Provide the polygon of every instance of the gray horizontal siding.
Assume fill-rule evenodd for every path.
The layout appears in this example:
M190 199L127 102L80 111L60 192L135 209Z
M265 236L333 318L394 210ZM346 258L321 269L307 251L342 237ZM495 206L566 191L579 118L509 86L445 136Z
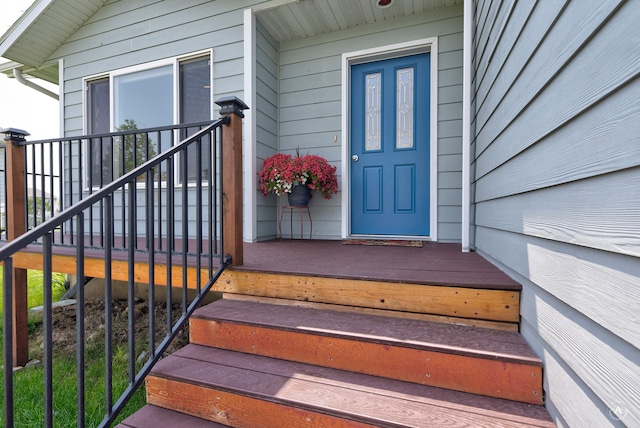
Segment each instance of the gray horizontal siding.
M293 154L298 146L302 153L318 154L325 157L340 170L341 148L341 54L348 52L435 36L439 36L439 112L441 116L439 124L440 137L438 144L442 158L438 160L446 172L461 172L462 132L462 8L454 7L433 11L427 14L408 16L390 23L369 25L280 44L280 151ZM339 193L330 200L312 199L314 218L314 236L332 239L339 238L341 233L341 209ZM461 209L461 181L456 174L442 174L439 183L439 206L448 211ZM460 215L446 215L441 217L438 227L438 239L444 241L460 241ZM343 177L339 177L339 185L342 190ZM316 211L324 213L316 218Z
M595 1L598 7L590 11L586 3L571 3L555 24L548 35L552 40L545 40L529 60L528 66L517 75L517 80L509 85L509 91L495 109L489 110L484 105L478 109L477 123L478 153L482 153L478 158L477 174L481 176L489 172L492 167L509 159L550 133L554 131L609 94L636 77L640 61L640 44L630 36L636 29L635 22L629 22L624 15L617 13L607 22L605 27L591 38L591 33L582 31L577 35L565 33L571 22L565 20L583 18L587 23L579 21L575 24L583 28L588 24L588 30L594 31L601 22L595 22L594 15L603 21L608 16L600 10L613 2ZM565 50L557 51L568 42L563 36L571 42ZM613 45L610 40L617 40Z
M257 89L256 106L258 113L256 117L257 128L256 133L256 141L257 171L261 170L264 159L276 153L278 146L279 125L278 120L279 115L278 110L278 48L277 44L258 20L256 24L256 66ZM277 220L276 209L278 200L275 196L264 197L258 187L257 192L257 240L271 239L277 237Z
M521 306L521 331L545 362L545 388L548 409L561 426L640 426L640 317L640 186L640 108L637 101L640 94L640 45L636 29L640 11L632 2L594 1L576 2L478 2L476 9L474 123L472 176L474 247L524 285ZM612 417L608 409L619 404L629 412L621 423Z
M122 1L110 1L103 7L82 27L75 33L53 54L51 59L64 58L65 118L65 135L77 135L83 132L82 105L82 78L131 66L213 48L214 98L229 95L243 96L243 9L260 1L215 1L194 0L183 2L161 2L148 0L135 5Z
M640 167L598 176L540 190L477 203L476 218L476 225L501 229L592 248L640 257L640 186L637 181L640 171Z

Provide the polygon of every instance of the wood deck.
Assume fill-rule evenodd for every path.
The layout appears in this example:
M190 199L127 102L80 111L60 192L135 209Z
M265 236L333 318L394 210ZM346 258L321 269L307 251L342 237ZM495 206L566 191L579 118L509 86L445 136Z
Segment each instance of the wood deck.
M407 247L344 245L342 241L316 240L274 240L258 243L244 244L244 265L235 269L241 271L258 271L268 273L291 274L349 279L356 279L432 285L443 285L485 289L520 290L521 286L478 254L473 252L462 253L460 244L434 243L425 242L423 248Z
M463 253L459 244L426 243L421 247L346 245L342 240L273 240L264 242L244 244L244 264L225 271L212 290L238 298L281 300L300 304L355 308L359 310L405 317L418 316L424 320L515 330L519 321L519 293L521 286L478 254L473 252ZM166 253L156 251L154 258L155 267L153 281L157 285L181 286L183 281L180 255L174 257L170 280L166 262ZM53 271L76 274L75 248L68 246L53 246ZM103 278L105 274L104 249L86 248L84 274L89 277ZM14 266L26 269L42 269L41 245L35 244L14 257ZM112 276L114 280L127 281L129 277L128 251L114 250L112 254ZM195 257L187 257L187 287L195 288L198 277L203 287L209 278L207 268L210 259L203 257L201 261L201 275L197 275ZM149 256L146 252L136 251L134 255L134 281L146 284L150 282Z
M422 248L403 247L344 245L342 241L321 241L277 240L245 245L245 264L225 271L215 285L215 290L224 293L227 298L251 299L264 302L291 304L340 310L346 308L364 313L418 318L423 320L517 331L519 319L520 285L476 253L463 253L459 245L426 243Z
M425 242L422 248L408 247L345 245L343 240L286 240L282 239L255 243L244 243L244 264L233 269L240 272L258 272L361 280L464 287L479 289L521 290L521 286L478 254L473 252L462 253L460 244L432 243ZM75 251L74 247L54 245L53 250L55 271L75 274ZM14 263L18 268L41 269L41 245L33 244L19 254ZM100 277L104 276L104 250L88 248L84 251L88 262L85 268L88 276ZM166 284L166 271L161 270L166 261L166 254L157 250L154 260L160 268L156 274L157 284ZM127 261L127 251L115 250L112 255L115 265ZM136 251L134 261L140 265L148 264L148 254L142 251ZM149 269L139 269L138 281L144 282ZM188 257L188 264L192 269L196 265L194 257ZM181 261L179 257L174 257L174 270ZM208 260L202 259L203 267Z

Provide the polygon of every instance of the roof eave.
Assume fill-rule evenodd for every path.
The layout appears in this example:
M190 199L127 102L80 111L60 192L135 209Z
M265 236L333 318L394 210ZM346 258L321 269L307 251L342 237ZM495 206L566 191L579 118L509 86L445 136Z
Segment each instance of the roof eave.
M0 56L20 63L32 67L38 67L46 60L46 56L44 55L36 60L26 60L19 55L20 47L20 41L25 32L35 24L42 14L55 0L36 0L29 8L10 28L0 39Z

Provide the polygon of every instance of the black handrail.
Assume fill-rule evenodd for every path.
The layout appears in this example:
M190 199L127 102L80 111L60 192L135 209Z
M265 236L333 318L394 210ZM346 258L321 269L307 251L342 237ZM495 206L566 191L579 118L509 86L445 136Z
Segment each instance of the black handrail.
M85 242L84 237L87 211L91 212L98 204L105 217L104 249L105 271L105 376L106 380L105 415L100 427L110 426L153 366L160 358L223 271L230 263L230 258L217 253L218 248L224 248L221 221L221 175L216 167L217 159L221 159L221 138L216 137L221 126L229 123L230 118L224 116L172 147L112 181L93 193L0 248L0 262L4 263L5 272L11 272L14 254L37 242L42 245L45 281L51 282L54 231L67 222L73 223L77 262L76 278L82 285L84 277ZM166 248L167 286L167 334L156 347L154 310L150 310L148 359L140 370L135 373L134 294L134 257L140 252L137 248L136 224L139 220L137 198L139 178L145 178L145 214L147 241L153 241L155 237L154 196L156 192L154 181L154 171L162 171L162 164L166 165L167 178L165 188L157 186L157 195L167 194L167 213L162 222L166 222L167 244ZM128 293L129 359L129 385L114 404L112 385L111 296L112 281L111 273L115 217L114 196L119 191L123 192L122 205L126 205L124 194L128 194L128 214L119 221L129 224L127 240L129 275ZM188 147L195 147L198 171L203 164L208 168L207 197L203 204L201 174L195 187L196 222L208 221L208 253L203 253L202 242L203 238L202 225L197 225L195 255L197 274L196 296L189 304L187 298L187 253L194 253L188 248L189 199L186 194L188 177L186 163ZM3 323L4 369L4 410L5 426L14 427L13 349L12 277L5 273L3 290L5 299ZM45 408L44 427L53 426L52 331L51 288L45 287L45 304L43 310L45 344L43 365L45 374ZM84 427L85 421L84 347L84 289L80 285L78 289L76 309L77 348L77 427ZM181 159L178 177L182 180L181 187L182 194L181 220L183 224L182 249L173 248L175 212L173 193L177 190L173 182L175 171L174 161L178 155ZM182 256L182 315L173 323L171 315L173 254ZM155 298L153 279L156 265L154 245L147 245L150 283L148 304L153 306ZM208 257L208 279L205 285L200 284L201 258L204 254ZM210 138L212 150L206 160L201 154L202 139ZM219 258L219 263L214 273L213 257ZM201 215L206 208L207 216Z

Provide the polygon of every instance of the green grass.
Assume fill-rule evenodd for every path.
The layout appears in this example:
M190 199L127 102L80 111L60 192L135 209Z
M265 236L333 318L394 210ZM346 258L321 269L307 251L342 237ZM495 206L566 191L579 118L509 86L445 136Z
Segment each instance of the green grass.
M44 409L44 377L42 365L19 370L14 376L14 411L16 426L25 427L41 427L43 423ZM54 350L53 382L54 388L54 425L62 427L76 426L77 397L76 392L76 369L75 352ZM85 414L87 427L97 427L102 420L105 412L105 377L104 338L99 335L95 340L87 345L85 359ZM115 345L113 361L113 396L115 401L128 386L127 361L127 345ZM43 305L43 272L28 270L28 308ZM116 421L122 420L145 404L144 388L139 388ZM53 300L57 301L64 293L64 275L54 273L52 282ZM30 341L42 331L41 317L37 315L29 315ZM29 357L42 360L42 348L30 346ZM4 384L3 380L4 372L0 369L0 397L3 397ZM2 342L2 327L0 324L0 359L3 353ZM4 416L4 408L0 405L0 426ZM0 291L0 315L3 309L2 293ZM0 285L3 278L3 270L0 266ZM139 343L137 347L143 347L144 343Z
M27 298L28 308L38 307L42 305L44 300L43 293L43 271L29 270L27 272L28 294ZM64 287L65 275L60 273L53 273L52 278L52 293L54 302L60 299L66 291ZM0 315L3 313L4 305L4 293L0 291ZM4 270L2 266L0 266L0 290L2 289L4 278Z
M14 408L16 426L25 427L42 427L44 414L43 371L42 367L32 367L18 371L14 377ZM54 381L54 394L53 401L55 426L70 427L77 426L76 366L74 355L55 355L53 371ZM97 427L104 417L105 409L105 380L104 347L97 343L87 349L85 364L85 416L86 427ZM128 387L127 367L127 346L116 346L114 350L113 367L113 389L114 401ZM145 404L144 388L139 388L116 421L118 423ZM3 409L0 407L0 422L3 416ZM0 382L0 395L4 384Z

